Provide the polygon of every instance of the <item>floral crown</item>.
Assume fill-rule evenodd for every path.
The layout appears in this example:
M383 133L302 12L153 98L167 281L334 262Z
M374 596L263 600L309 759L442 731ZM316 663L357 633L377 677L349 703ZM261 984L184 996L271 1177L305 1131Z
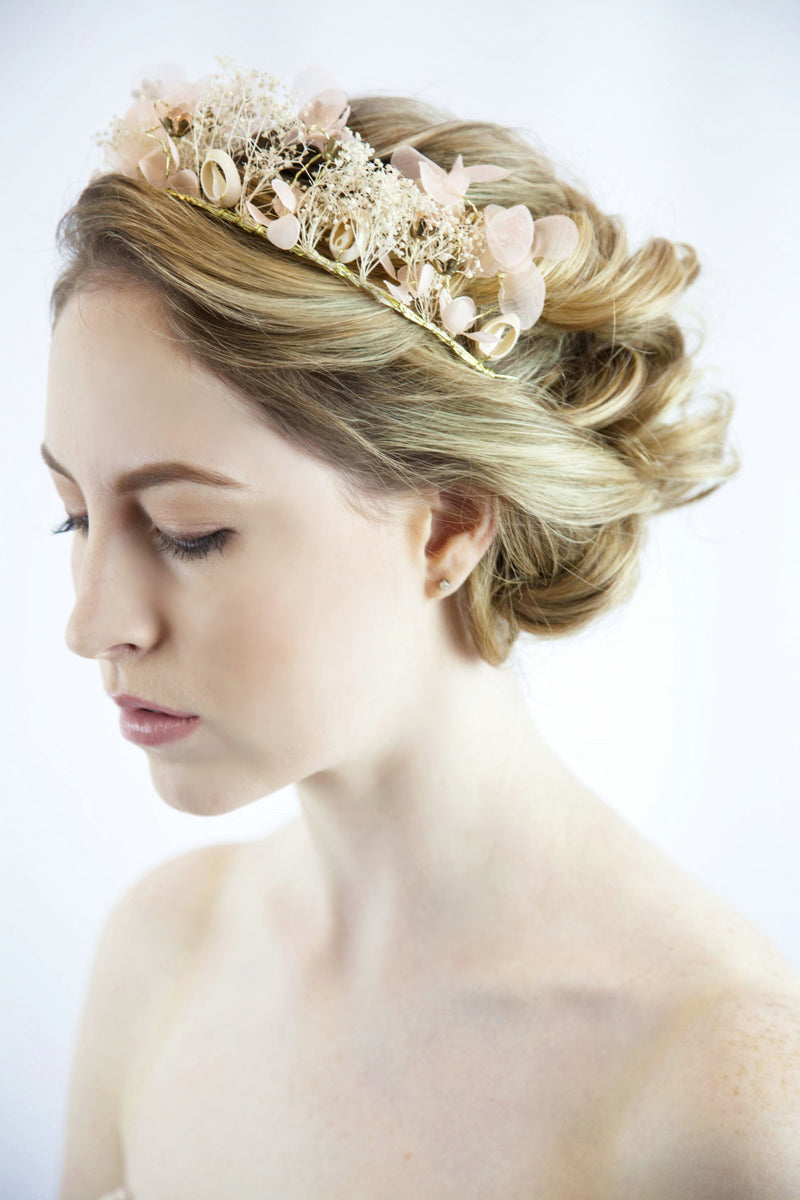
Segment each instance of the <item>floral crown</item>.
M546 285L534 258L562 259L574 253L578 240L577 224L565 214L533 219L526 205L478 207L466 197L471 183L502 180L512 172L490 164L464 165L460 154L448 172L407 144L395 150L388 164L376 156L372 147L346 124L350 111L346 95L322 68L309 68L298 76L291 91L268 73L234 67L231 56L216 56L227 73L210 74L191 84L178 64L147 68L157 78L143 78L132 94L136 102L94 140L105 149L106 167L134 179L143 179L181 201L199 206L350 282L432 332L473 368L497 376L486 364L505 356L542 313ZM472 280L495 280L497 291L482 284L479 303L469 290Z

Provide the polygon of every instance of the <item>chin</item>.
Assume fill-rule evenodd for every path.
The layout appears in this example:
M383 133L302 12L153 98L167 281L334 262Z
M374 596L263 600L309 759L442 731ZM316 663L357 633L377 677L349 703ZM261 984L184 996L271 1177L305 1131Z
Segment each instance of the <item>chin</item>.
M208 763L195 764L170 762L150 756L150 774L155 791L166 804L175 810L199 816L215 816L234 811L269 795L291 784L293 780L268 781L263 774L249 773L241 768L226 768L223 763L211 768Z

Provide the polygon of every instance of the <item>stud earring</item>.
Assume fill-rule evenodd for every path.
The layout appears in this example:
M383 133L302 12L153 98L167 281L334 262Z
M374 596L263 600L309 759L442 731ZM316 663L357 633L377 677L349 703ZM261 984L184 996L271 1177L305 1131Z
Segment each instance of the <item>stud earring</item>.
M442 579L439 584L440 589L447 589L450 585L450 581L446 579Z

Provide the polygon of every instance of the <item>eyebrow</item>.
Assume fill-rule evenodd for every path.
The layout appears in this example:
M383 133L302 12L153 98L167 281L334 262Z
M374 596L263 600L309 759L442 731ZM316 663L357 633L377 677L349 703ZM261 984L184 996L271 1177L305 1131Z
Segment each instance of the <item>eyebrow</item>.
M214 470L175 461L163 461L149 464L123 474L115 481L114 490L116 494L121 495L174 482L189 482L209 486L249 490L248 485L229 477ZM52 470L65 477L78 486L74 478L53 456L45 444L41 444L40 450L43 460Z

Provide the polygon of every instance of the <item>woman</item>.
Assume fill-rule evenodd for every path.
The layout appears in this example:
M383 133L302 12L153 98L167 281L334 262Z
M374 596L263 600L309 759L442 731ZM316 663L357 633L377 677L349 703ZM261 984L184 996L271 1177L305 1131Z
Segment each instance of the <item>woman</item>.
M295 112L268 77L238 73L193 84L148 80L109 141L111 172L95 176L61 223L68 261L55 286L44 454L69 517L76 602L65 634L71 651L99 661L104 689L120 704L122 734L145 747L157 793L172 807L202 815L222 814L294 783L302 814L263 840L191 851L149 872L115 906L99 943L73 1064L61 1200L101 1197L400 1197L565 1200L782 1197L798 1195L800 982L769 940L640 837L561 762L533 727L509 659L518 635L568 635L632 593L648 516L705 496L737 469L726 442L729 401L694 412L695 375L670 307L698 273L694 251L656 238L631 255L622 229L509 129L452 120L411 100L347 97L328 86Z

